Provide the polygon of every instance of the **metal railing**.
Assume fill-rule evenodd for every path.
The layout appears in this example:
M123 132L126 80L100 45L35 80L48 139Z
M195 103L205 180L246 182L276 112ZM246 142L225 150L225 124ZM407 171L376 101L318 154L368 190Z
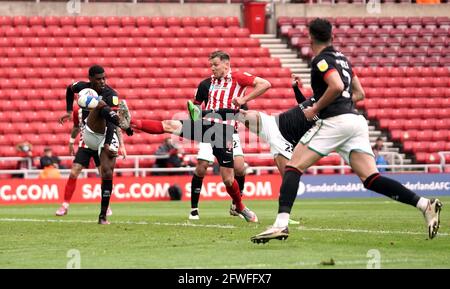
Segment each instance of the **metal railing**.
M421 172L428 172L432 169L436 168L438 172L443 172L450 164L446 164L445 159L445 155L450 154L450 151L439 152L440 158L440 164L404 164L404 159L399 153L393 152L380 152L380 154L388 158L389 165L379 165L378 168L385 168L392 172L410 172L414 171ZM189 173L194 171L196 167L164 168L154 168L142 167L141 161L158 159L167 157L168 155L131 155L126 157L133 160L133 167L129 168L115 168L115 173L130 174L136 177L144 177L152 173ZM38 178L42 170L33 168L32 163L38 159L38 156L33 159L20 157L0 157L0 162L15 162L27 160L28 165L28 169L6 169L0 170L0 175L20 175L26 178ZM326 169L334 170L341 174L347 173L351 168L344 161L341 157L339 165L329 165L313 166L308 169L308 173L317 174ZM252 166L248 168L254 173L259 175L265 172L277 172L277 166ZM244 155L250 158L254 157L262 159L272 159L272 155L268 153L263 153L257 154L253 153ZM79 177L87 177L88 174L97 173L97 168L92 169L84 169ZM60 169L60 173L64 176L70 174L70 169ZM73 156L61 156L60 160L73 160ZM187 154L188 157L195 157L196 155ZM333 153L329 156L338 155L337 153ZM118 162L121 161L119 156ZM211 166L208 170L212 170Z

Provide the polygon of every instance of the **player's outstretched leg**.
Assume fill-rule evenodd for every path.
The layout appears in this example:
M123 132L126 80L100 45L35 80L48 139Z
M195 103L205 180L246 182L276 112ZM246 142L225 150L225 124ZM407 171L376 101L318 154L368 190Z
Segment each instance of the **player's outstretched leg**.
M188 100L187 103L187 107L191 120L195 121L199 120L202 116L202 113L199 107L194 104L191 100Z

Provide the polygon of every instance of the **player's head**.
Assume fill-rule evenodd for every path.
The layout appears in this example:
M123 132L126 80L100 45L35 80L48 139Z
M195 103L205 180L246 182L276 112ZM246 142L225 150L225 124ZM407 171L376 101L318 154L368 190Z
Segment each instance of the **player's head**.
M103 90L106 84L106 80L104 68L102 66L98 65L94 65L89 68L89 79L92 85L92 88L98 92L99 93Z
M320 46L327 46L331 44L332 38L332 26L330 22L326 19L322 18L316 18L309 23L309 32L311 43L311 44L313 51L315 47Z
M230 57L226 52L218 50L211 53L209 57L209 60L211 67L212 72L215 78L220 78L226 76L229 70L230 66Z

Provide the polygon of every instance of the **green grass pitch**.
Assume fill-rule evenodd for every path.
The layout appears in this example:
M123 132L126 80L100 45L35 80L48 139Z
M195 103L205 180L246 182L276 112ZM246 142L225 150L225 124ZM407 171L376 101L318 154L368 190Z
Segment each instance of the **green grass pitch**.
M320 199L296 200L291 218L301 221L299 225L290 225L290 237L284 241L273 240L266 244L252 244L249 237L260 232L273 223L277 208L277 201L246 201L247 205L256 212L260 220L259 224L247 223L242 219L228 215L229 202L219 201L200 202L200 221L188 221L189 202L112 203L113 214L110 218L112 224L108 226L96 224L99 204L71 204L68 216L54 217L58 205L0 206L0 268L65 268L73 264L73 252L79 253L78 263L81 268L235 268L258 269L281 268L365 268L374 260L373 252L379 253L380 268L450 268L450 210L446 206L450 201L450 197L442 197L444 205L441 215L441 228L437 237L428 241L424 219L417 209L383 198L339 199Z

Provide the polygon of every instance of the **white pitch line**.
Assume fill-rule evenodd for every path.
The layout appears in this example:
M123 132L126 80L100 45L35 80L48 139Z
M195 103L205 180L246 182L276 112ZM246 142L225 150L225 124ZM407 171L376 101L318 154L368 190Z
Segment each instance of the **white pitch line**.
M233 229L237 227L233 225L198 224L188 223L189 222L183 223L152 222L140 221L137 222L133 221L114 221L113 224L117 224L140 225L149 225L172 226L196 227L214 228L229 229ZM16 218L0 218L0 222L29 222L52 223L97 223L96 221L86 220L66 220L44 219L38 219Z
M333 232L357 233L381 234L393 234L414 235L422 235L426 233L426 231L422 232L399 231L393 231L377 230L355 229L350 229L328 228L308 228L300 226L297 230L304 231L317 231L322 232L326 231ZM438 236L449 236L450 234L446 233L438 233Z
M334 232L353 233L381 234L388 234L411 235L426 235L425 229L423 232L399 231L371 230L363 229L352 229L330 228L311 228L301 226L297 227L292 227L300 231ZM208 224L196 224L188 222L180 223L157 222L137 221L114 221L113 224L141 225L151 225L168 226L191 227L216 228L223 229L235 229L239 227L232 225ZM20 222L63 223L97 223L96 221L84 220L74 220L38 219L16 218L0 218L0 222ZM438 236L450 236L450 233L438 233Z

